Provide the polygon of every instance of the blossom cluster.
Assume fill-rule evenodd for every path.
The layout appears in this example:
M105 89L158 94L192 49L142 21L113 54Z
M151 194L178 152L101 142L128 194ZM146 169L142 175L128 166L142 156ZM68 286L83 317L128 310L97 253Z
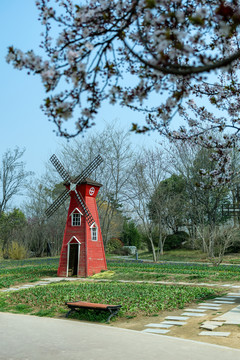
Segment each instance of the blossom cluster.
M218 131L222 133L231 128L233 134L238 134L240 123L238 115L240 100L237 76L240 53L239 49L240 1L198 0L87 0L78 4L72 0L37 0L36 4L39 11L39 19L44 28L42 41L40 45L45 51L46 60L30 51L25 53L10 46L6 60L19 70L26 69L31 73L39 74L46 89L50 94L45 100L42 107L47 117L57 125L58 133L63 136L73 137L93 125L102 101L108 99L111 104L120 104L146 113L146 125L142 128L137 124L133 124L133 129L138 132L144 132L154 128L171 139L195 141L209 147L216 148L217 142L213 135L208 136L209 132ZM215 106L219 112L224 111L223 115L217 116L200 103L203 97L207 98L210 105ZM72 134L62 127L65 120L75 121L76 129ZM186 122L178 130L173 124L176 112ZM225 149L230 149L226 141L221 144L222 154L219 158L219 167ZM158 93L158 102L152 106L151 95ZM216 82L210 83L212 72L221 78ZM65 91L61 93L64 85ZM222 70L226 75L221 75Z

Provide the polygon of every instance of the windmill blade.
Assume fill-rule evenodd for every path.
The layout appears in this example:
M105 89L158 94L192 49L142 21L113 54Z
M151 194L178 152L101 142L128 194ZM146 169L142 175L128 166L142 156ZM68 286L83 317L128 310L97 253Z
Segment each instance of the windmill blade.
M90 211L87 206L81 194L82 193L78 193L75 189L75 198L78 202L81 207L81 209L85 218L86 218L87 224L88 222L89 227L95 222L92 216Z
M64 202L67 198L71 190L65 189L61 195L55 200L45 212L48 218L49 217L64 203Z
M102 157L99 154L85 169L79 176L75 178L74 183L78 184L84 179L90 176L90 175L103 161Z
M70 176L63 166L59 160L56 156L57 155L53 154L50 159L50 160L55 168L58 172L64 181L66 181L71 182L71 178Z

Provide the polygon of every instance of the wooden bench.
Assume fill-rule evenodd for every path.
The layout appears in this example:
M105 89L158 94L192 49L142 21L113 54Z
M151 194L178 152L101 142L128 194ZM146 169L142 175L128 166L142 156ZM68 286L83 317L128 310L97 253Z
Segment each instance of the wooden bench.
M67 318L72 312L78 311L78 309L82 309L82 308L86 309L90 309L104 311L109 311L110 313L109 318L108 316L107 322L109 322L111 318L117 314L122 306L123 305L110 305L94 303L81 301L77 301L73 302L66 302L65 305L67 305L70 310L66 315Z

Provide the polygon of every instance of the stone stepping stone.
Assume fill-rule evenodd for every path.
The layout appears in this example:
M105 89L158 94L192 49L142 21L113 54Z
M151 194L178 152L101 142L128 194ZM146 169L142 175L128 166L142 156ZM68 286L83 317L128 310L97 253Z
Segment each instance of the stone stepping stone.
M18 288L8 288L10 289L1 290L4 292L16 291L20 289Z
M171 330L157 329L146 329L141 332L150 333L161 334L165 334L169 332Z
M42 286L50 284L50 282L39 282L41 283L37 283L36 286Z
M163 321L162 324L173 325L180 326L184 326L182 325L188 324L186 322L176 321Z
M200 309L211 310L221 310L221 307L207 306L199 306Z
M240 305L234 308L222 315L215 318L215 320L224 321L225 324L233 324L240 325Z
M202 286L206 285L206 283L198 283L198 286Z
M210 325L217 326L221 326L226 322L220 321L211 320L209 321L205 321L201 324L204 325Z
M240 288L240 286L239 285L235 285L235 287L233 284L232 288Z
M223 304L233 304L236 302L232 301L228 301L214 300L214 303Z
M57 281L77 281L81 278L58 278L60 279L56 280Z
M209 306L220 307L220 305L215 303L199 303L199 305L204 306Z
M206 331L201 331L203 332L199 333L199 335L206 336L214 336L223 337L227 337L232 333L228 332L216 332L210 331L212 332Z
M201 317L207 315L205 314L199 313L187 312L182 313L184 314L180 314L184 316L195 317Z
M179 321L177 320L182 321L190 319L188 318L190 317L180 316L169 316L164 319L168 320L172 320Z
M169 328L173 326L174 325L164 324L162 323L158 324L153 323L145 325L147 327L163 328Z
M200 328L207 330L213 331L214 330L219 327L216 325L210 325L212 324L204 325L206 324L202 325L201 324Z
M50 283L51 281L51 283L63 281L60 277L59 279L51 279L53 280L49 279L44 279L46 280L43 279L44 282L46 282Z
M233 285L231 284L225 284L220 286L224 287L229 287Z
M185 309L186 312L195 312L202 313L206 311L202 309L194 309L188 308L190 309Z
M221 300L226 301L224 300L231 301L235 301L236 297L217 297L213 300Z
M9 291L15 291L20 290L20 287L15 288L11 287L13 288L9 288Z
M236 299L236 297L240 297L240 293L230 293L226 295L230 296L234 296Z

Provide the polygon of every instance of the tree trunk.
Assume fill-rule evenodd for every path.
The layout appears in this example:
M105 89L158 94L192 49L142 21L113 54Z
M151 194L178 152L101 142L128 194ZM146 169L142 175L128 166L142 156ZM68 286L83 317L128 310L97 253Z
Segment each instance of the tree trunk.
M157 261L155 248L154 245L153 240L151 235L148 237L151 245L153 257L153 262L156 262Z

